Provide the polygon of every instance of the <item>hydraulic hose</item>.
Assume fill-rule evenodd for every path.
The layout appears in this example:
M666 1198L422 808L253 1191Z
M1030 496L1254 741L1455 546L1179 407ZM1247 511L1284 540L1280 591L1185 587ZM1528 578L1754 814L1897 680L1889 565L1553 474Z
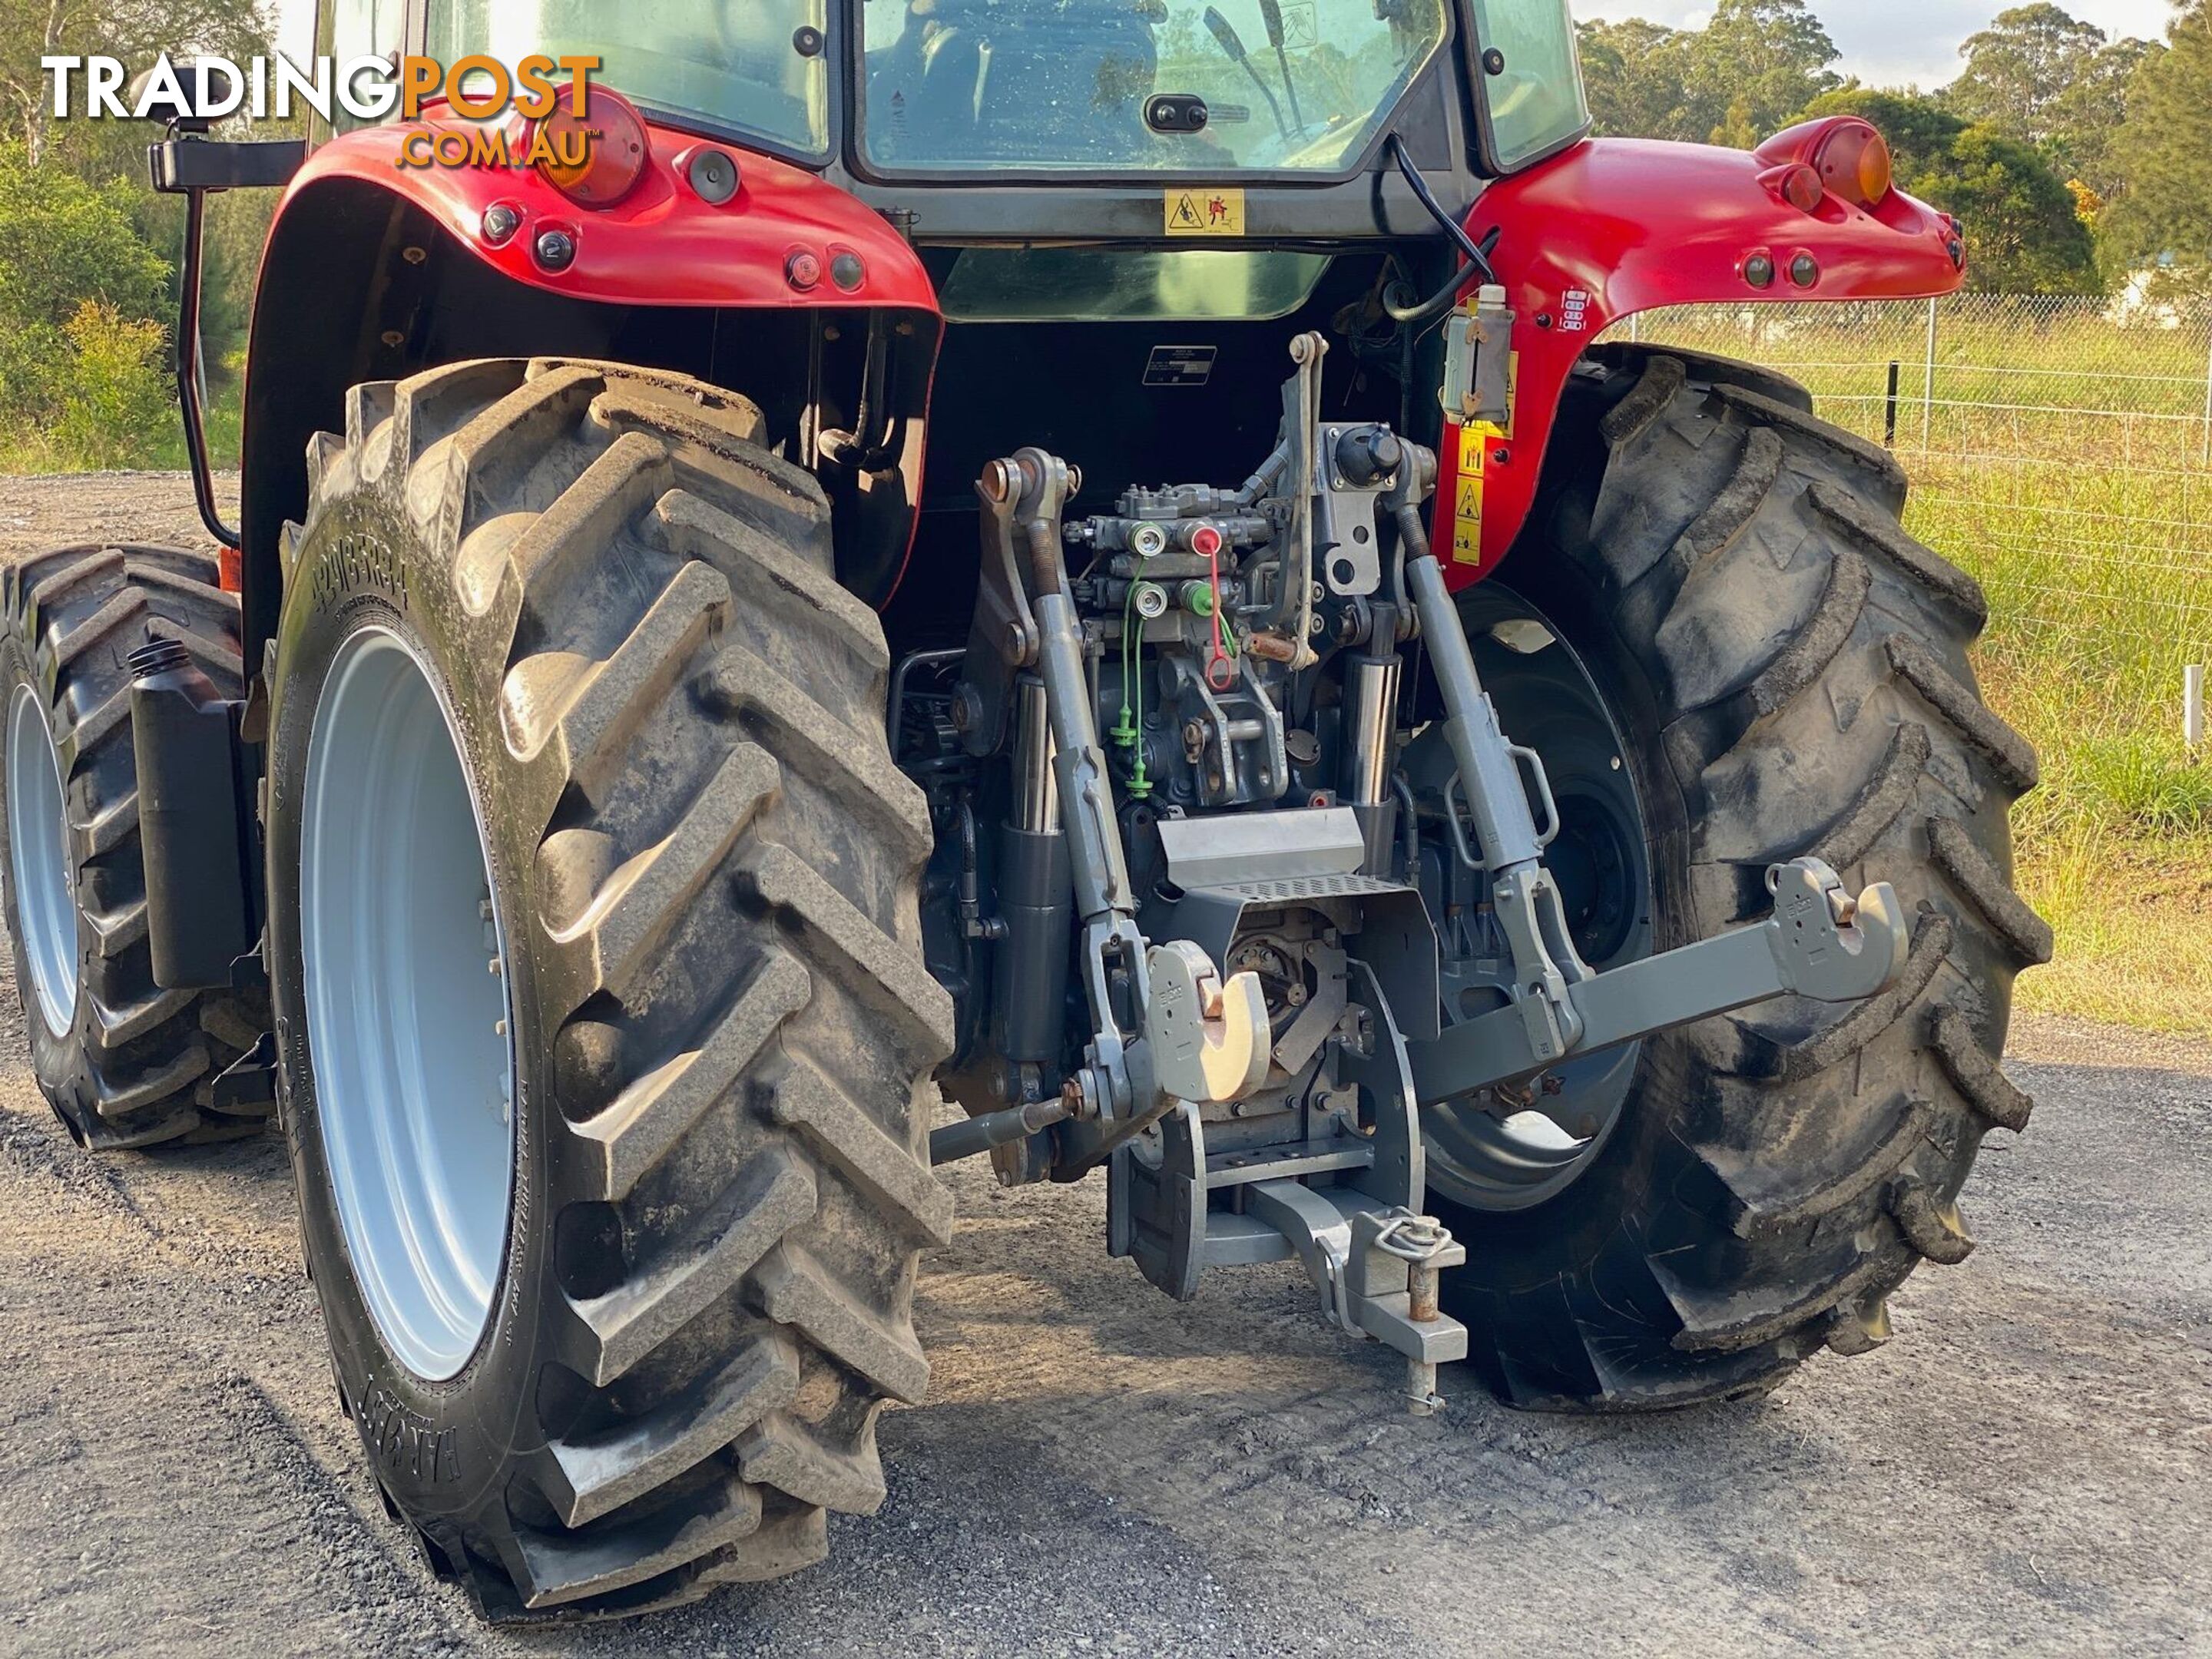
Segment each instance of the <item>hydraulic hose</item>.
M1413 162L1401 137L1394 131L1385 144L1395 165L1424 208L1455 242L1468 264L1487 283L1495 283L1498 279L1484 248L1470 236L1461 222L1443 208Z

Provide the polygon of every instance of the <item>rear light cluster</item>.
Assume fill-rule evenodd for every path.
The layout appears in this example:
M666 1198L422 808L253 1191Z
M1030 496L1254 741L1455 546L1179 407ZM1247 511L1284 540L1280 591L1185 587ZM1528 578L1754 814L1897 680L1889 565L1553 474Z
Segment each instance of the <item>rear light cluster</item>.
M1888 145L1879 131L1866 123L1846 120L1822 142L1812 160L1827 189L1844 201L1868 210L1879 206L1888 195L1893 182L1893 161Z
M1800 124L1765 141L1753 155L1761 166L1760 180L1780 198L1808 215L1814 213L1831 198L1849 206L1869 211L1881 205L1893 187L1893 160L1886 139L1869 123L1856 117L1839 116Z
M787 284L795 290L805 293L820 286L825 276L825 264L820 255L805 248L794 248L787 254L784 268ZM826 267L827 277L838 290L849 293L859 289L866 279L866 265L860 255L848 249L834 249Z
M626 98L605 87L588 87L581 112L574 108L573 88L566 83L556 88L554 109L528 132L530 147L541 132L553 141L536 168L547 183L580 207L595 210L613 206L629 196L646 174L650 161L649 133L641 115ZM723 206L736 198L744 179L738 161L730 152L711 144L697 144L677 156L674 172L690 193L709 206ZM574 165L554 158L562 156L581 156Z
M1773 287L1779 274L1785 269L1790 284L1808 290L1817 285L1821 273L1819 262L1810 252L1799 251L1789 258L1786 267L1778 264L1773 254L1762 251L1748 256L1739 267L1745 280L1753 288L1763 290Z
M1802 123L1771 137L1754 152L1759 182L1778 199L1809 216L1820 216L1831 203L1863 212L1874 212L1887 203L1893 188L1893 158L1886 140L1869 122L1856 117L1838 116ZM1748 253L1738 269L1753 289L1770 290L1784 276L1794 288L1810 290L1820 282L1820 261L1809 252L1801 250L1781 260L1766 249Z
M548 156L538 162L538 171L547 182L580 207L596 210L612 206L627 196L643 177L648 161L647 137L643 119L626 99L605 88L588 88L582 108L576 107L572 88L564 85L556 92L554 109L539 123L539 131L554 141L550 148L556 155L580 153L583 159L573 167Z
M605 87L588 86L581 110L575 108L571 85L556 88L552 111L523 131L523 149L536 149L539 135L551 139L535 167L545 182L580 208L593 211L611 208L630 196L650 167L650 136L642 116L626 98ZM698 143L678 153L672 166L680 188L710 207L724 206L738 199L744 180L740 164L732 152L710 143ZM825 252L801 247L788 252L783 266L787 283L794 292L808 293L827 283L844 294L858 291L867 279L862 256L851 249L832 246ZM542 270L556 273L569 269L577 258L581 233L574 223L540 222L528 240L532 257ZM479 228L483 241L496 248L514 240L524 227L525 211L516 202L498 202L484 210Z
M541 134L552 140L534 166L543 180L579 208L599 211L628 198L643 179L650 165L650 134L640 112L626 98L605 87L588 87L581 111L574 107L573 88L564 83L556 90L554 109L521 131L518 149L529 150ZM684 188L708 206L724 206L737 198L744 179L736 156L714 145L700 143L678 156L675 170ZM548 271L563 270L575 261L580 234L574 224L546 222L539 225L529 241L534 259ZM489 246L501 246L514 239L524 224L524 210L515 203L501 201L485 210L479 227L482 238Z

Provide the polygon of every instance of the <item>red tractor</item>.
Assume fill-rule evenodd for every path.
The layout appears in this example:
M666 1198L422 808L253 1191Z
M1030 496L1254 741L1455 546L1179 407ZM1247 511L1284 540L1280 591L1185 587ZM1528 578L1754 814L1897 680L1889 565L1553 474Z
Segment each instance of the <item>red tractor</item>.
M321 51L428 56L459 70L451 96L301 145L228 143L187 118L152 157L165 189L283 188L252 313L240 526L221 522L198 438L192 261L179 376L215 558L151 546L64 549L7 578L8 913L39 1081L87 1148L143 1147L282 1126L341 1395L393 1513L495 1619L640 1611L821 1559L825 1515L880 1503L877 1416L927 1382L910 1316L919 1255L953 1229L935 1164L987 1154L1005 1184L1104 1175L1110 1250L1182 1298L1210 1268L1302 1262L1328 1319L1402 1353L1415 1412L1453 1362L1526 1408L1642 1410L1759 1393L1818 1350L1868 1351L1911 1269L1972 1249L1954 1202L1984 1131L2029 1109L1998 1073L2012 978L2050 939L2010 887L2007 815L2037 763L1979 699L1966 650L1985 616L1977 586L1900 529L1904 474L1768 370L1599 335L1650 307L1929 296L1963 281L1961 228L1896 189L1873 129L1830 118L1742 152L1591 139L1563 0L647 0L614 28L569 0L325 0ZM466 111L528 53L605 60L539 120ZM490 133L538 165L478 165Z

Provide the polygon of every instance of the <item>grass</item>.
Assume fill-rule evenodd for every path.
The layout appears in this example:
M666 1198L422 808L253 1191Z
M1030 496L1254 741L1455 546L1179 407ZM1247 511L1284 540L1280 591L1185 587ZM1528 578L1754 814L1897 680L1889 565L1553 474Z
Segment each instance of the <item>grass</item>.
M2039 751L2045 781L2014 811L2015 857L2022 890L2057 933L2056 960L2020 981L2020 1006L2212 1037L2212 752L2192 758L2183 745L2180 707L2184 665L2212 662L2212 434L2205 418L2212 313L2178 328L2118 325L2100 301L2035 301L1969 297L1939 309L1934 398L1928 399L1925 305L1686 311L1643 319L1640 336L1754 359L1803 379L1827 416L1879 441L1887 422L1887 362L1901 364L1895 447L1915 485L1906 521L1917 535L1977 576L1990 599L1992 619L1976 656L1988 699Z

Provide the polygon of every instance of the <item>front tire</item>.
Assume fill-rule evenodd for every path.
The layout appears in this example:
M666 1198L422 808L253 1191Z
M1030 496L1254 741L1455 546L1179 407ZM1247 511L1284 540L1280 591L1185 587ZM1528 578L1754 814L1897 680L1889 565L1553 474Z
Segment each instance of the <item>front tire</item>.
M694 381L599 363L483 362L353 391L345 434L311 444L308 520L286 534L286 595L272 706L270 891L280 1064L308 1254L333 1347L337 1382L392 1510L495 1619L635 1613L811 1565L826 1552L825 1510L870 1511L884 1494L873 1431L884 1399L919 1400L928 1373L909 1322L918 1249L949 1236L951 1201L926 1165L930 1072L949 1048L951 1006L921 959L916 882L930 832L920 793L890 765L881 717L888 659L876 618L834 581L826 505L812 478L765 452L752 405ZM340 791L337 815L377 812L376 790L344 789L343 748L369 751L330 688L376 635L416 665L472 803L445 842L477 835L481 860L421 848L384 863L374 832L316 854L318 787ZM359 912L412 873L449 892L427 908L398 890L365 930L434 942L441 908L465 912L438 961L477 949L501 1006L464 1011L453 1072L393 1073L331 992L340 931L316 921ZM483 1291L427 1334L376 1282L435 1249L377 1250L363 1215L406 1212L410 1170L427 1184L480 1192L495 1234L488 1262L466 1248L416 1286L416 1306L434 1315ZM425 1136L357 1134L363 1101L404 1123L500 1108L496 1058L477 1030L501 1020L511 1130L447 1164ZM382 1212L356 1149L412 1151ZM355 859L376 869L325 901L302 878ZM371 951L349 971L364 1001L397 981ZM392 1023L430 1042L444 1016L429 1006Z
M1564 1193L1514 1212L1438 1206L1468 1248L1468 1265L1448 1276L1444 1304L1472 1328L1472 1362L1510 1404L1549 1409L1644 1409L1762 1392L1820 1348L1862 1353L1888 1337L1887 1297L1921 1261L1958 1262L1973 1247L1954 1203L1985 1131L2024 1127L2031 1103L1998 1073L2014 974L2050 956L2051 932L2012 891L2007 813L2037 777L2033 753L1982 703L1966 653L1987 615L1978 586L1899 527L1906 482L1890 455L1813 417L1809 397L1775 375L1716 360L1620 349L1596 354L1577 377L1560 422L1545 501L1500 578L1539 605L1600 679L1643 805L1652 857L1652 950L1666 950L1765 916L1766 866L1809 854L1836 866L1851 888L1888 880L1915 916L1910 959L1898 983L1861 1005L1835 1007L1790 998L1646 1040L1620 1121Z

